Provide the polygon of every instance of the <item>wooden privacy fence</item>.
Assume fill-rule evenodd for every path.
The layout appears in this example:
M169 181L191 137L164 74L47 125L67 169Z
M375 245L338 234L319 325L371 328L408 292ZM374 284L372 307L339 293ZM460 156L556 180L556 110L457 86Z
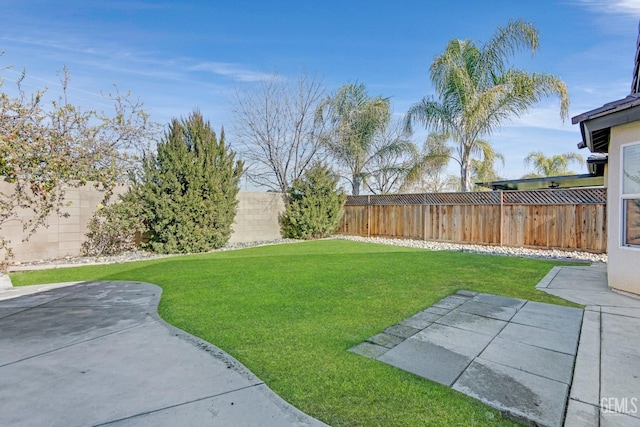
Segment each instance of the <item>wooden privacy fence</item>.
M589 189L554 189L527 191L504 191L461 193L437 193L361 196L348 196L343 217L338 228L337 234L377 237L407 238L473 244L588 251L598 253L606 253L606 188Z

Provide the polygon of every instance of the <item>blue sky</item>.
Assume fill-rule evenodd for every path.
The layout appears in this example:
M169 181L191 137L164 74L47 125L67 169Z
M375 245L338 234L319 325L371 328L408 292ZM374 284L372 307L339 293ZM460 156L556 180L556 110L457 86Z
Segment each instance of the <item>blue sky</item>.
M520 54L513 63L526 70L556 74L567 83L571 98L570 117L623 97L629 93L640 14L640 0L434 1L304 1L224 1L68 0L61 2L41 0L6 0L2 5L3 27L0 33L0 48L5 50L0 66L13 65L12 69L0 69L0 77L7 79L2 90L10 91L23 66L27 69L26 90L47 87L53 96L60 91L56 71L67 65L71 74L70 101L87 108L108 108L98 93L111 91L114 84L142 100L152 120L163 123L199 108L217 129L224 124L233 142L231 104L235 88L252 84L274 73L294 79L303 71L323 79L329 93L345 83L365 82L371 95L391 97L395 114L401 117L412 104L433 93L427 71L433 59L452 38L487 40L499 25L505 25L510 18L522 18L535 24L540 32L540 49L536 55ZM506 178L517 178L526 172L523 161L528 152L539 149L549 155L575 151L580 137L578 127L560 119L558 100L549 98L490 137L496 149L506 157L506 165L498 171ZM416 133L414 141L421 144L425 131Z

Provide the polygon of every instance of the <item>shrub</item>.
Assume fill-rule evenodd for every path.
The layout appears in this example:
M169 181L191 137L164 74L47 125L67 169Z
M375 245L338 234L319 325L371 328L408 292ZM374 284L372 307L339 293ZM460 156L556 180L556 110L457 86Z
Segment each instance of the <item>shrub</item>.
M235 160L235 153L225 145L224 129L218 141L215 133L199 112L195 111L186 119L172 121L167 132L158 144L156 155L149 155L144 159L142 175L134 189L142 203L144 220L149 232L148 246L156 252L171 253L202 252L221 247L228 241L237 207L237 194L244 163Z
M338 178L326 164L318 163L307 170L301 178L295 180L285 196L285 211L279 219L283 236L288 238L307 239L321 238L332 234L337 228L344 211L343 208L346 198L344 191L338 188Z
M106 206L100 206L90 220L88 226L87 240L83 242L81 250L83 255L91 256L114 255L127 251L137 249L141 237L146 230L142 218L142 207L130 191L114 203Z

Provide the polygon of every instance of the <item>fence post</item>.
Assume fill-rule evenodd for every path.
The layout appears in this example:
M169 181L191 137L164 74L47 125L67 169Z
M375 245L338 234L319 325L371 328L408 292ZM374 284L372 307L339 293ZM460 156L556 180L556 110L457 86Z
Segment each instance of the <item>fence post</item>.
M500 246L503 246L504 221L504 201L503 192L504 191L500 190L500 219L499 217L500 223L500 229L499 236Z
M371 223L370 225L371 217L371 199L370 201L371 196L369 194L367 197L367 235L368 239L370 236L371 230Z
M427 236L427 217L426 215L427 211L426 198L426 194L423 194L422 197L422 227L422 236L423 240L426 240Z

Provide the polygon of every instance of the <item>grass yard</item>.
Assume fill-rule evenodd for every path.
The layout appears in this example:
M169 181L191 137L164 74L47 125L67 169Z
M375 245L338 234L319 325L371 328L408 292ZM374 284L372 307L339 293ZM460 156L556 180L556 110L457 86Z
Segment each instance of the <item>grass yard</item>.
M154 283L164 288L158 312L166 321L222 348L243 363L279 395L303 411L333 426L513 425L497 412L473 399L443 386L347 351L356 344L460 289L465 289L551 303L570 304L560 299L535 290L535 285L557 262L452 252L431 252L425 250L337 240L325 240L120 264L59 269L10 274L14 285L23 285L82 280L128 280Z

